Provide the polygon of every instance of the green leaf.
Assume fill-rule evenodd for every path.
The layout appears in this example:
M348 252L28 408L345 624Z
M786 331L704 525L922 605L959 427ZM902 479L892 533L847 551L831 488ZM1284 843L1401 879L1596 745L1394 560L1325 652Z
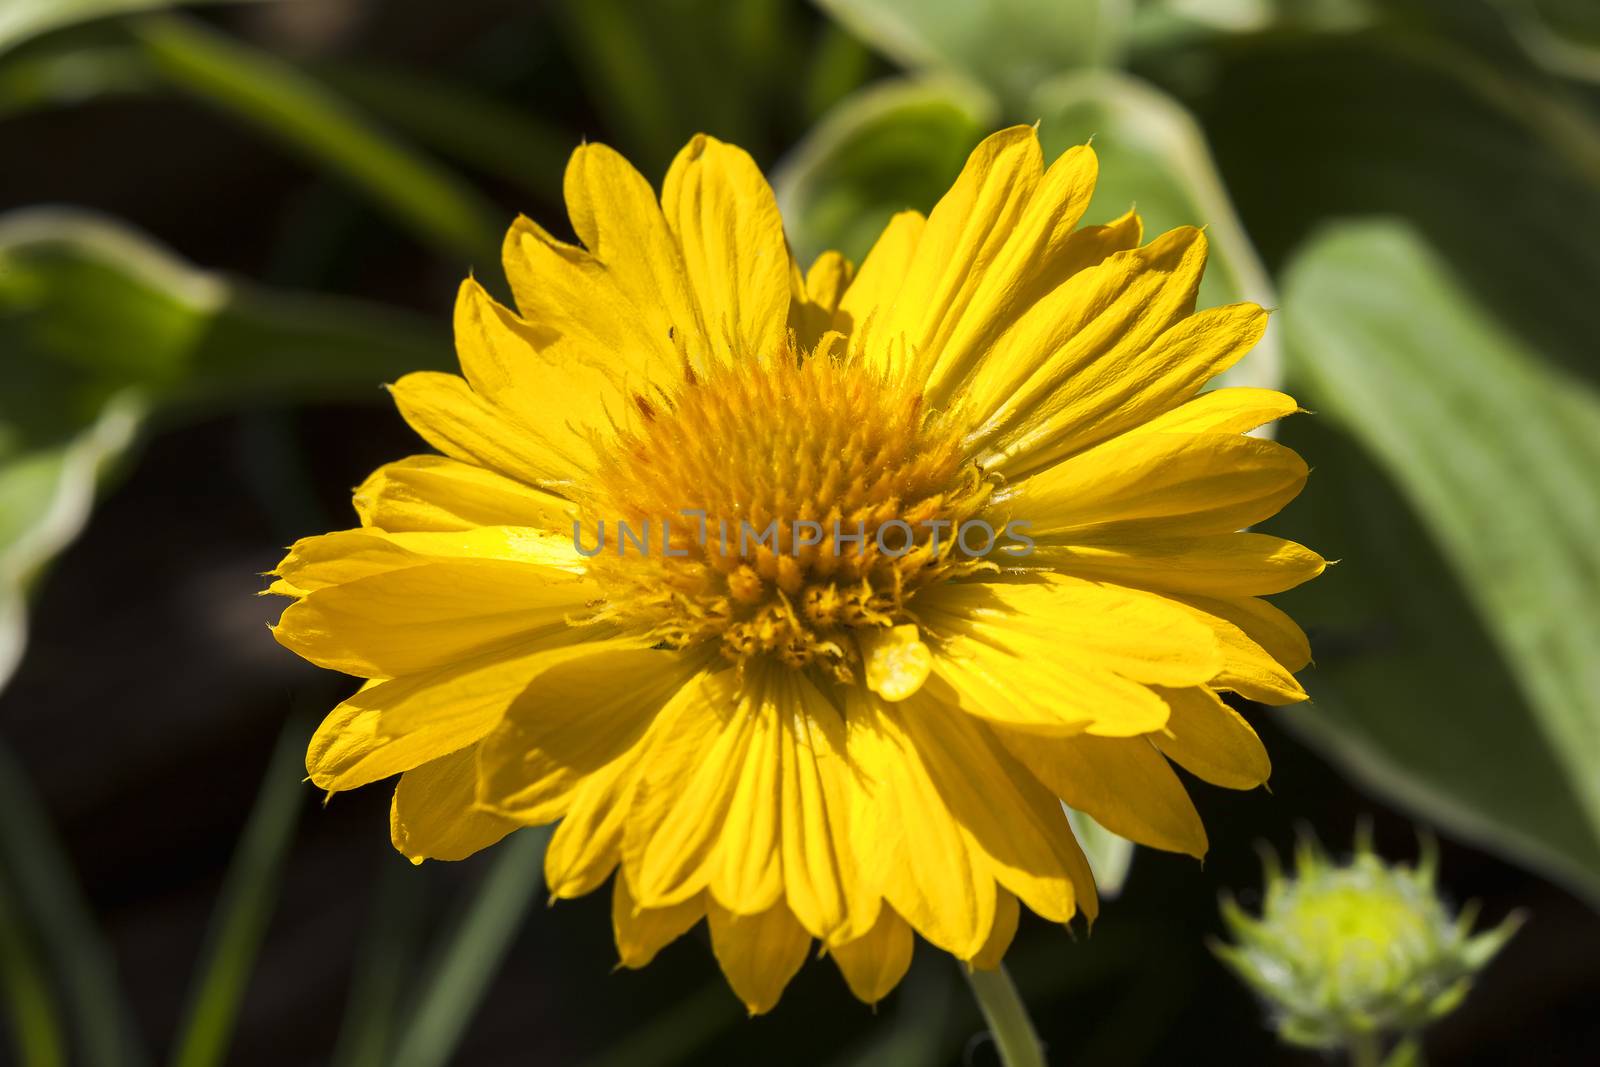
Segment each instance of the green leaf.
M1512 34L1531 57L1550 71L1576 79L1600 83L1600 12L1590 0L1491 0L1502 10Z
M18 1062L33 1067L63 1067L67 1062L67 1047L60 1020L60 1016L45 968L29 935L29 927L13 899L4 871L0 869L0 989L11 1024L11 1035Z
M0 688L4 687L19 662L26 642L25 592L45 564L75 539L88 519L98 483L108 465L130 443L141 419L143 405L135 393L126 393L107 402L99 418L65 443L14 452L0 440ZM9 428L0 423L0 436Z
M543 197L561 188L565 163L578 138L500 100L441 79L378 64L323 61L308 66L312 75L357 108L393 130L458 163ZM0 120L43 108L75 105L112 96L169 94L182 88L158 68L151 51L130 40L93 41L64 40L49 47L40 46L0 64Z
M415 965L426 898L426 878L384 842L383 866L377 893L378 899L364 933L357 959L340 1032L330 1061L333 1067L383 1067L390 1062L392 1043L399 1028L407 977Z
M452 259L466 258L487 273L497 269L504 214L474 190L431 161L408 150L311 77L270 54L190 20L174 16L148 16L129 24L159 74L174 86L257 127L319 167L327 167L386 207L392 215Z
M1120 894L1125 884L1135 851L1134 843L1104 828L1088 814L1069 807L1062 803L1073 832L1089 863L1101 899L1114 899Z
M1238 218L1199 127L1183 106L1152 86L1120 73L1087 72L1063 78L1041 87L1034 100L1040 119L1040 136L1049 158L1075 144L1092 142L1100 161L1100 180L1086 218L1098 223L1136 206L1144 222L1146 239L1179 225L1206 226L1211 255L1200 291L1199 306L1207 307L1247 300L1271 307L1277 305L1271 282ZM1282 361L1278 327L1272 324L1250 355L1218 381L1225 385L1279 386Z
M817 0L818 4L859 37L904 67L931 73L954 72L976 80L1010 105L1021 105L1039 82L1068 69L1113 62L1119 57L1133 4L1128 0Z
M992 125L994 105L981 91L954 80L932 80L887 82L856 93L829 114L784 161L775 175L774 187L799 260L805 264L824 249L838 249L858 264L893 213L907 209L928 211L959 173L967 155Z
M319 64L313 69L319 78L356 105L421 143L484 174L494 176L542 197L561 189L566 161L578 143L578 138L543 121L537 112L524 110L453 83L385 66L342 64Z
M226 876L220 900L212 920L200 966L194 977L188 1006L172 1061L175 1067L204 1067L224 1063L252 970L279 894L283 870L304 795L301 770L308 729L297 718L282 732L263 779L263 783Z
M30 209L0 217L0 686L10 675L23 646L24 594L50 559L77 536L87 518L100 480L130 444L150 408L200 410L218 405L349 395L379 397L378 386L411 369L448 366L450 347L438 323L350 300L277 293L195 269L123 225L80 210Z
M73 25L114 16L168 9L188 4L238 2L242 0L6 0L6 4L0 8L0 54L31 38Z
M73 42L31 48L24 54L0 59L0 122L39 109L72 105L113 96L145 93L152 87L149 66L140 52L124 43L87 43Z
M762 118L797 110L809 49L796 44L813 29L803 18L805 13L788 0L656 0L650 4L620 0L563 0L553 6L565 48L607 128L616 132L616 145L644 173L655 179L693 134L704 131L744 147L759 156L768 125Z
M518 831L495 847L493 863L478 892L435 959L425 969L417 1001L395 1043L392 1067L443 1067L449 1060L543 885L543 854L551 832L550 826Z
M64 996L78 1052L89 1067L137 1067L148 1059L118 985L114 957L99 932L82 889L38 799L26 779L23 768L9 750L0 745L0 866L11 911L23 918L25 927L35 933L46 963Z
M1600 398L1593 381L1564 371L1511 333L1459 284L1444 261L1412 229L1385 221L1330 228L1297 258L1287 275L1288 330L1298 396L1352 436L1385 471L1416 516L1415 530L1383 490L1384 479L1336 449L1306 449L1316 474L1306 496L1323 510L1304 537L1347 563L1307 589L1312 609L1301 620L1346 633L1345 653L1308 675L1317 706L1288 715L1366 783L1461 834L1535 866L1600 901L1600 636L1600 499L1594 492L1594 471L1600 468ZM1430 542L1443 565L1431 565Z

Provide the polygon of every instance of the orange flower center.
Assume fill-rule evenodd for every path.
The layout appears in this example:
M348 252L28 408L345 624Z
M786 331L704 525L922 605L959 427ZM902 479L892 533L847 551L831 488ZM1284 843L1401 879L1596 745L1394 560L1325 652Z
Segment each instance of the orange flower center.
M643 625L672 648L713 641L736 663L766 652L797 669L817 664L848 681L861 660L850 630L893 626L910 618L905 605L918 588L983 565L972 538L963 546L956 532L982 509L992 487L962 454L959 429L945 413L928 411L920 389L825 352L748 360L688 380L670 399L635 398L643 418L614 445L581 509L579 546L607 593L607 610L624 622Z

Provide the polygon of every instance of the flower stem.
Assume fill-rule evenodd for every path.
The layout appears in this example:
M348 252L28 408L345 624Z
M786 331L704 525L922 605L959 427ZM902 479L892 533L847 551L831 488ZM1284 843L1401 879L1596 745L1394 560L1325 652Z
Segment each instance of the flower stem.
M1002 965L992 970L977 970L963 964L962 968L996 1044L1002 1063L1007 1067L1045 1067L1043 1049L1026 1009L1011 978Z

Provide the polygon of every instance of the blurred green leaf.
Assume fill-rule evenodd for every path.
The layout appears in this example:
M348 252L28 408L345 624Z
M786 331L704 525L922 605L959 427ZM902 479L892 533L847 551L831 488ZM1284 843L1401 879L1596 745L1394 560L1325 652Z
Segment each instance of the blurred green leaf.
M151 85L149 65L137 50L123 43L98 42L87 44L75 43L71 46L35 47L22 54L0 60L0 120L9 119L37 109L74 105L115 95L147 92Z
M1600 82L1600 8L1590 0L1493 0L1502 10L1513 35L1532 58L1554 73L1587 81Z
M295 826L305 792L302 782L303 753L309 730L296 718L281 732L254 805L225 878L222 895L212 919L201 963L194 977L188 1005L172 1061L175 1067L205 1067L225 1063L240 1007L276 902Z
M499 242L504 229L501 211L474 190L431 161L408 150L311 77L266 52L192 21L175 16L150 16L130 22L130 28L151 58L157 72L177 87L262 129L316 165L330 168L390 210L392 214L452 259L465 258L487 273L498 269Z
M664 1067L696 1061L701 1050L718 1034L738 1024L743 1014L735 998L730 995L726 982L719 975L715 980L661 1012L655 1017L629 1027L626 1035L603 1055L587 1061L587 1067Z
M317 62L308 67L313 75L356 107L419 144L483 174L499 178L543 197L560 190L565 163L578 138L500 100L446 81L376 64ZM115 41L65 42L56 47L34 49L0 64L0 120L47 107L74 106L110 96L170 93L177 88L170 77L158 70L152 53L134 42Z
M1378 16L1377 6L1384 0L1144 0L1137 4L1128 32L1129 48L1138 60L1151 50L1191 49L1219 36L1253 34L1293 29L1317 32L1342 32L1372 23ZM1459 0L1443 0L1454 5Z
M1077 840L1089 862L1099 896L1103 899L1114 899L1120 894L1125 884L1135 851L1135 844L1106 829L1087 814L1063 804L1063 808Z
M616 145L647 175L655 179L694 133L706 132L744 147L760 157L762 140L768 131L760 117L797 110L807 51L794 45L807 29L790 0L745 0L733 5L720 0L655 0L649 4L622 0L563 0L555 6L565 45L602 120L616 134Z
M392 1067L442 1067L450 1061L461 1036L474 1015L489 984L513 944L531 906L543 888L543 854L551 833L550 826L519 830L495 847L492 865L475 896L435 958L424 970L417 999L395 1043Z
M1374 32L1335 37L1267 37L1228 51L1205 107L1206 128L1253 237L1270 263L1283 263L1319 220L1358 215L1400 215L1416 226L1485 305L1550 359L1580 367L1592 363L1594 248L1592 234L1600 230L1600 176L1574 158L1591 154L1579 144L1558 148L1522 107L1479 80L1484 64L1462 63L1462 54L1435 41Z
M1133 8L1132 0L847 0L816 0L817 4L862 39L904 67L928 73L955 72L971 78L988 88L1013 109L1025 103L1038 83L1065 70L1113 62L1120 56L1124 33Z
M861 42L832 22L825 24L812 51L804 87L805 117L813 123L867 80L873 63L872 55Z
M1136 206L1144 222L1146 239L1179 225L1206 226L1211 253L1198 301L1202 308L1246 300L1273 307L1277 304L1272 284L1233 207L1200 128L1182 105L1152 86L1119 73L1087 72L1058 79L1040 88L1034 100L1040 119L1040 135L1048 159L1074 145L1092 141L1100 160L1100 180L1086 218L1099 223ZM1280 328L1273 324L1249 356L1219 380L1222 384L1277 387L1281 380Z
M406 979L415 966L426 896L426 878L385 842L382 869L377 890L378 900L364 931L340 1032L330 1061L333 1067L384 1067L389 1063L393 1040L399 1031Z
M854 94L820 122L783 162L773 178L778 200L798 258L803 264L825 249L839 249L858 264L893 213L907 209L927 211L950 186L970 152L992 124L994 106L982 91L951 79L886 82Z
M38 937L41 950L59 988L63 991L77 1049L87 1067L137 1067L148 1059L118 986L114 957L98 930L78 879L21 765L7 748L0 746L0 864L13 907Z
M48 976L31 940L28 928L12 897L4 872L0 869L0 994L4 997L18 1063L32 1067L63 1067L67 1062L66 1043Z
M358 106L421 143L484 174L499 178L546 198L560 190L567 160L579 139L542 121L536 112L525 111L456 84L436 78L421 77L389 66L319 63L314 69L319 78Z
M147 409L264 403L291 397L379 396L378 385L412 369L447 366L451 348L438 323L350 300L272 292L193 268L121 224L81 210L31 209L0 216L0 686L9 677L23 646L23 595L49 560L76 537L86 520L100 479L133 439Z
M0 6L0 54L35 36L76 24L114 16L168 9L190 4L229 2L243 2L243 0L6 0L5 6Z
M35 577L50 560L77 537L88 518L100 478L111 463L130 443L142 418L143 403L130 392L108 400L98 419L67 441L34 447L18 446L5 441L12 427L0 422L0 690L10 678L20 660L26 640L25 594Z
M1400 609L1396 617L1366 616L1400 632L1338 669L1311 673L1317 707L1289 715L1362 778L1397 802L1414 804L1452 830L1508 852L1600 900L1600 657L1600 501L1593 474L1600 466L1600 397L1593 382L1560 370L1504 328L1458 283L1445 263L1414 231L1391 222L1339 225L1316 240L1295 260L1286 282L1290 341L1301 398L1352 434L1393 479L1448 567L1448 577L1424 569L1430 552L1392 534L1395 519L1379 511L1381 478L1335 488L1314 451L1318 482L1311 496L1331 493L1351 509L1332 529L1358 527L1348 547L1311 541L1330 554L1363 552L1352 561L1370 602ZM1480 687L1484 644L1503 664L1513 685ZM1469 630L1459 647L1416 644L1418 625L1446 634ZM1341 568L1316 585L1337 587L1346 579ZM1471 620L1458 619L1457 584ZM1471 640L1474 625L1486 640Z

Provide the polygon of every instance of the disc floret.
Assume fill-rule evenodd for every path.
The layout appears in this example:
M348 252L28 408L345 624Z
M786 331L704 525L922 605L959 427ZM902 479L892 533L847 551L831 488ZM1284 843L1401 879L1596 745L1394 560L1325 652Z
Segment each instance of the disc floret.
M949 412L932 411L914 384L826 350L801 358L788 351L691 376L674 394L640 401L634 426L613 445L580 518L590 570L607 589L607 612L678 649L713 641L735 663L766 653L795 669L816 665L850 681L860 663L855 631L890 628L913 619L909 603L919 588L986 565L956 537L962 525L982 512L992 485L961 450L961 426Z

